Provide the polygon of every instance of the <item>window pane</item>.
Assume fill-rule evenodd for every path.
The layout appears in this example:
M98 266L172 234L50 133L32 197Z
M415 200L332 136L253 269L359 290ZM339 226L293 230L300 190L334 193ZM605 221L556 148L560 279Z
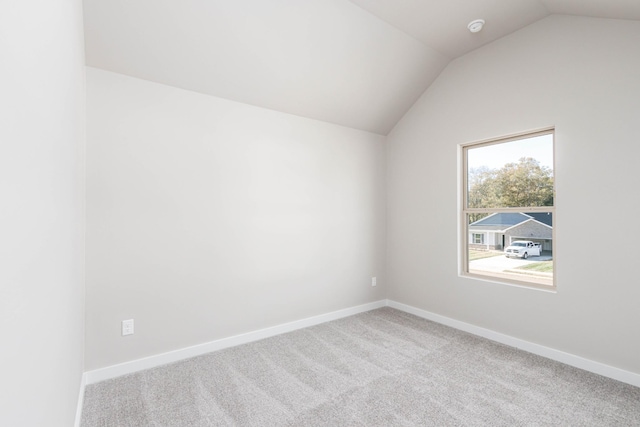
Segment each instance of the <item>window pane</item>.
M472 214L467 215L468 248L467 248L469 273L513 280L541 285L553 286L553 253L552 249L553 229L553 216L551 212L502 212L500 213L486 214L480 219L472 218Z
M492 208L553 206L553 179L553 134L548 134L501 143L466 148L467 162L467 208Z

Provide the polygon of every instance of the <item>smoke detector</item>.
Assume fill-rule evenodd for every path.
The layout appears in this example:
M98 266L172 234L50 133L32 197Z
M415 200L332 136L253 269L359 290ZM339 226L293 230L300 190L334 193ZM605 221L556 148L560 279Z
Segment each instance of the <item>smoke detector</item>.
M482 19L478 19L469 23L468 26L469 31L473 33L476 33L481 31L485 23L486 22Z

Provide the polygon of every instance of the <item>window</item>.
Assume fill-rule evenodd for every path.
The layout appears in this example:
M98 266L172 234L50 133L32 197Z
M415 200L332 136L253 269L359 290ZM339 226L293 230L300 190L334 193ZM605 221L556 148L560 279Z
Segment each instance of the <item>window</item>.
M554 271L554 205L555 195L554 172L554 129L541 131L476 143L461 145L462 170L461 255L462 275L466 276L547 289L555 288Z

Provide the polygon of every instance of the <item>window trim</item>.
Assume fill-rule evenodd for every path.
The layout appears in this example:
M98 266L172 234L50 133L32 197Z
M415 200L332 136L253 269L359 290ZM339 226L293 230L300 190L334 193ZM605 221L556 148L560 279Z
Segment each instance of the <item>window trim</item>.
M557 293L557 275L556 230L557 226L556 205L557 194L556 189L557 180L555 163L556 164L555 148L556 144L556 129L554 125L545 128L489 139L459 144L459 165L461 169L459 175L459 220L459 240L460 244L459 251L459 276L484 281ZM501 208L468 208L468 169L467 152L469 148L474 148L495 145L544 135L552 135L553 141L552 147L553 153L553 189L554 197L552 206ZM499 213L502 212L549 212L553 215L552 238L551 242L554 264L552 285L542 284L505 277L499 277L494 275L471 273L469 269L469 245L470 233L467 222L467 215L474 213Z

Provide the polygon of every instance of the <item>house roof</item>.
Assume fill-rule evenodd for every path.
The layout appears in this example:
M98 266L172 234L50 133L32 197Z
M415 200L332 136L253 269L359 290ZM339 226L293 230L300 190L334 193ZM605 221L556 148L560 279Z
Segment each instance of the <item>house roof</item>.
M552 228L552 214L545 212L536 212L534 213L496 213L488 216L469 225L469 230L503 231L524 222L532 219L542 223Z
M397 2L386 0L241 0L193 0L171 1L143 0L84 0L86 62L89 66L244 103L385 135L390 131L451 60L554 14L581 15L603 18L640 19L640 2L636 0L466 0L429 0ZM487 21L481 33L471 34L467 28L469 21L480 18Z
M539 222L540 222L551 227L553 226L552 219L552 213L548 212L537 212L533 213L529 213L525 214L528 215L532 217Z

